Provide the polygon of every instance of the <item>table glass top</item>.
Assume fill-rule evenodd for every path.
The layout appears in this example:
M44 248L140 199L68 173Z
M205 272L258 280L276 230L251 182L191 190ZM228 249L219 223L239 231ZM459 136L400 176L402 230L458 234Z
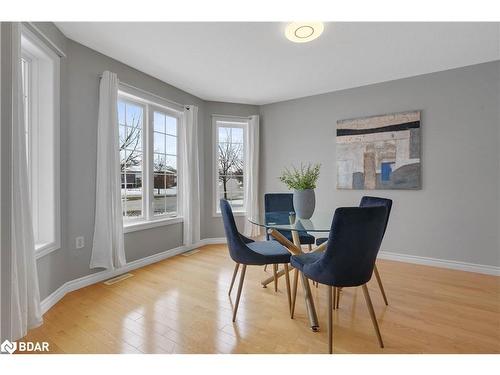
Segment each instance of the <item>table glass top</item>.
M309 219L302 219L297 217L294 212L283 211L267 212L263 218L249 218L249 221L256 225L268 228L286 231L296 231L319 232L329 232L331 227L334 213L334 210L329 211L315 210L313 216Z

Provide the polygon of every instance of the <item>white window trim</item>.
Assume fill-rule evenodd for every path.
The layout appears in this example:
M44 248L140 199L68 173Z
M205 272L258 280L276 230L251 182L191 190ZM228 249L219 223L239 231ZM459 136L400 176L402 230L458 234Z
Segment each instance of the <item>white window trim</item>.
M32 43L42 50L45 55L53 62L53 95L53 130L54 134L53 143L53 148L54 198L54 241L50 243L36 245L35 250L35 255L36 259L40 258L52 252L61 248L61 223L60 200L60 58L46 43L33 33L30 29L23 25L22 30L22 35ZM31 118L33 118L34 107L31 102L30 113ZM32 72L36 79L38 72ZM33 90L33 86L30 81L30 90ZM33 55L29 57L33 60Z
M124 233L129 233L158 227L171 225L183 222L183 217L178 216L176 217L166 218L146 220L139 220L126 223L124 221Z
M123 219L124 233L128 233L157 227L171 225L183 222L182 209L182 164L180 161L180 148L185 146L180 144L178 135L177 142L177 216L171 216L166 215L158 216L151 216L153 201L151 197L154 173L151 171L154 151L152 147L154 126L151 115L155 109L159 110L173 117L176 117L178 122L177 128L178 134L183 123L183 107L153 94L147 92L125 84L120 83L118 97L119 99L130 100L135 104L139 103L144 107L143 134L143 155L144 155L143 162L143 216L136 219Z
M212 197L213 204L212 215L214 217L222 217L220 210L217 187L218 177L217 144L218 140L217 131L217 122L222 122L231 124L232 126L242 128L244 131L244 143L245 149L244 172L243 179L245 187L247 183L248 173L247 153L248 147L248 130L249 118L247 117L212 115L212 159L213 168L212 169L214 177L212 183L213 192ZM233 211L233 216L246 216L247 212L247 198L245 195L244 200L244 210Z

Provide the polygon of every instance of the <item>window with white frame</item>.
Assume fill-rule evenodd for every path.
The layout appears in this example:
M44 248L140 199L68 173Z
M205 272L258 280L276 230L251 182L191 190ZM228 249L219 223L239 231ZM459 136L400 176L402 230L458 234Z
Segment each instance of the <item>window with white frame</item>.
M60 242L59 145L59 57L42 41L28 29L23 28L21 42L22 55L20 63L22 78L22 91L23 97L27 163L30 199L32 213L35 247L38 254L47 253L60 247Z
M247 172L247 137L248 121L245 119L217 117L213 116L213 124L215 135L215 188L214 207L215 214L220 214L220 209L219 200L223 198L227 199L235 213L244 213L246 210L246 201L244 185L246 184Z
M182 113L178 111L151 101L144 97L135 96L120 90L118 104L118 119L119 133L122 206L125 225L171 218L180 216L179 207L178 180L179 173L178 166L178 129Z

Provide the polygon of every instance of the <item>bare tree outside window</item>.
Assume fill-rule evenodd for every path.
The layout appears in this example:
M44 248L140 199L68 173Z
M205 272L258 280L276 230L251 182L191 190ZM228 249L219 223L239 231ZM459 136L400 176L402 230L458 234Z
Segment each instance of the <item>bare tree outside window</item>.
M231 140L231 128L221 128L226 132L226 140L228 141L218 143L218 160L219 180L221 181L223 188L223 194L225 199L228 199L228 184L231 179L234 179L241 183L243 182L243 143L233 143Z
M127 151L124 156L120 161L121 172L124 172L126 168L128 168L139 165L141 161L140 157L140 153L135 152L140 149L141 135L141 118L137 118L133 114L132 120L132 124L126 126L125 129L124 134L120 134L120 151Z
M142 140L143 131L142 127L143 123L143 108L127 101L118 101L119 134L120 160L121 182L121 187L123 214L127 217L138 217L142 216L143 196L142 183L143 163Z
M217 138L216 147L217 159L216 196L217 200L223 198L229 202L234 211L243 211L245 207L244 195L245 151L245 128L237 123L218 121L216 130Z

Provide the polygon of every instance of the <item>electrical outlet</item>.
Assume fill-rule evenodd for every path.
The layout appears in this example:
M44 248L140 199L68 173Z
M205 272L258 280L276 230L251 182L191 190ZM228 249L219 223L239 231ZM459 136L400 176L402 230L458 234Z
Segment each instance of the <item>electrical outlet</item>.
M84 241L84 237L82 236L78 236L80 237L76 237L75 241L75 245L76 249L80 249L84 247L85 246Z

